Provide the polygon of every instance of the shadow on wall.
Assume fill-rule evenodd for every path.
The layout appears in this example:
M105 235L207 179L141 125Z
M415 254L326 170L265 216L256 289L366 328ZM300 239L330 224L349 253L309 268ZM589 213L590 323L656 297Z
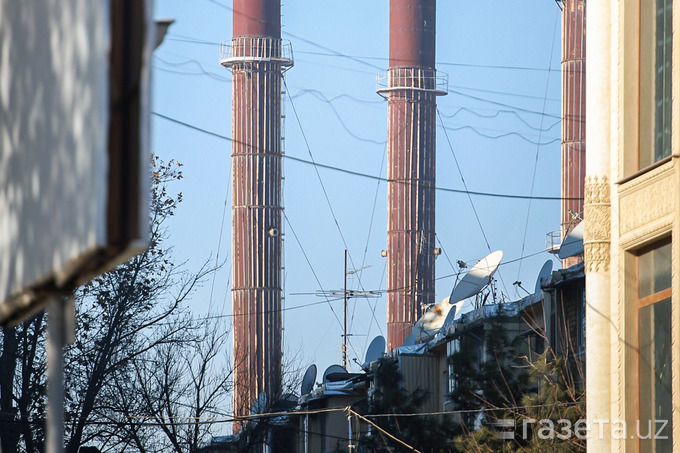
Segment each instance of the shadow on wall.
M14 0L0 0L0 302L26 285L49 281L52 272L77 259L87 250L102 240L105 230L102 220L106 194L101 180L107 176L105 153L107 142L107 123L109 3L86 0L45 0L38 2L18 2Z

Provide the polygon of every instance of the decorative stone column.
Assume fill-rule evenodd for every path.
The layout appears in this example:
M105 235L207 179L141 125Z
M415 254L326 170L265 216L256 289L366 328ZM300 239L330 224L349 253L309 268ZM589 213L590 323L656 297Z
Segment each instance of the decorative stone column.
M587 40L587 53L589 60L598 63L589 66L586 78L588 88L586 95L586 127L588 131L588 152L586 156L586 168L584 214L584 254L586 285L586 400L587 418L591 427L591 434L587 444L587 451L601 453L611 451L611 330L610 310L611 298L610 282L611 204L610 161L611 150L612 100L611 76L612 66L611 44L612 24L612 0L600 0L588 3ZM598 420L609 421L599 425Z

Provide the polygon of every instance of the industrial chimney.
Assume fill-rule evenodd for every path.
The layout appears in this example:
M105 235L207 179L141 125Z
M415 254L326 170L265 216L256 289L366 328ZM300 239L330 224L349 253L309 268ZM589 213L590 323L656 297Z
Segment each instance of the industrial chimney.
M563 13L562 32L562 166L561 194L563 199L561 203L561 230L563 238L581 222L583 213L584 181L585 177L586 127L586 87L585 83L586 51L586 0L562 0ZM581 256L563 259L563 267L568 267L583 260Z
M389 68L386 76L380 79L378 93L388 100L388 184L387 253L387 304L388 350L400 346L412 330L413 326L423 312L423 307L434 302L435 266L435 171L436 149L436 96L446 94L446 76L437 74L435 67L435 40L436 0L390 0Z
M221 46L220 63L232 71L232 173L232 262L233 284L232 288L235 380L234 378L234 412L236 416L247 415L256 404L261 407L265 401L273 401L280 397L282 341L281 297L282 285L282 239L279 233L282 225L282 199L281 88L283 71L293 64L289 45L281 41L280 0L233 0L233 39ZM236 432L239 428L238 421L234 426Z

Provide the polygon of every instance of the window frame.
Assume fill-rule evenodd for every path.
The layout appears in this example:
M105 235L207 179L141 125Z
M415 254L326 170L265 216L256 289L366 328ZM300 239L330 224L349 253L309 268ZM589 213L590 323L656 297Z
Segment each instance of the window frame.
M673 32L674 28L674 15L673 0L663 0L670 1L671 12L670 27L670 56L671 60L669 70L670 87L669 100L670 117L668 121L670 125L669 144L668 154L655 160L656 150L656 113L655 109L656 97L656 82L654 74L657 70L655 41L656 37L657 18L656 13L658 0L639 0L638 7L637 24L639 32L637 59L638 104L637 121L637 150L634 171L644 172L653 168L670 159L673 154L674 105L673 68L672 64L674 44ZM643 155L652 157L649 163L641 163ZM644 118L649 118L649 121L643 121L643 112L647 114ZM646 3L653 3L649 12ZM649 45L655 46L650 50Z
M649 307L657 303L669 300L671 305L671 312L673 309L673 302L672 293L673 285L671 281L670 287L662 289L644 297L639 297L639 285L640 281L639 268L639 260L641 256L668 245L671 247L671 255L669 263L671 273L673 266L673 245L671 237L666 237L655 241L633 252L634 280L632 289L634 292L635 309L634 330L635 346L636 350L634 367L637 385L635 387L635 405L636 421L638 424L642 422L641 409L641 403L640 380L641 376L640 357L641 342L639 325L640 311L644 308ZM643 451L643 447L642 442L648 440L638 437L636 442L639 451ZM671 383L677 378L671 365ZM673 421L671 416L671 423L670 440L673 441ZM673 361L673 349L671 346L671 364ZM672 336L672 326L670 329ZM656 433L656 424L654 429ZM673 322L669 319L669 323ZM673 411L671 408L671 415Z

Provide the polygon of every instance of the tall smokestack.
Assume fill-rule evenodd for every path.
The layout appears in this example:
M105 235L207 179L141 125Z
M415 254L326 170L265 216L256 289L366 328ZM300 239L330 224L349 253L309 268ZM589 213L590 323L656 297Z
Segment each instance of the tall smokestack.
M389 67L385 81L377 92L388 99L388 150L387 299L388 349L401 345L422 313L422 307L434 302L435 257L435 175L436 141L436 96L446 94L445 76L438 77L435 68L435 40L436 0L390 0L390 12Z
M281 384L282 326L281 310L282 218L282 201L281 88L283 71L292 64L289 47L281 41L280 0L233 0L233 39L221 46L220 63L232 71L232 144L232 261L233 285L232 289L235 379L234 384L234 414L249 415L260 394L264 392L270 402L280 397Z
M580 223L583 213L584 181L585 177L586 125L586 88L585 84L586 52L586 0L562 0L563 9L562 46L562 171L561 193L563 198L561 204L561 228L563 237ZM563 260L563 266L567 267L582 261L582 257L572 257Z

